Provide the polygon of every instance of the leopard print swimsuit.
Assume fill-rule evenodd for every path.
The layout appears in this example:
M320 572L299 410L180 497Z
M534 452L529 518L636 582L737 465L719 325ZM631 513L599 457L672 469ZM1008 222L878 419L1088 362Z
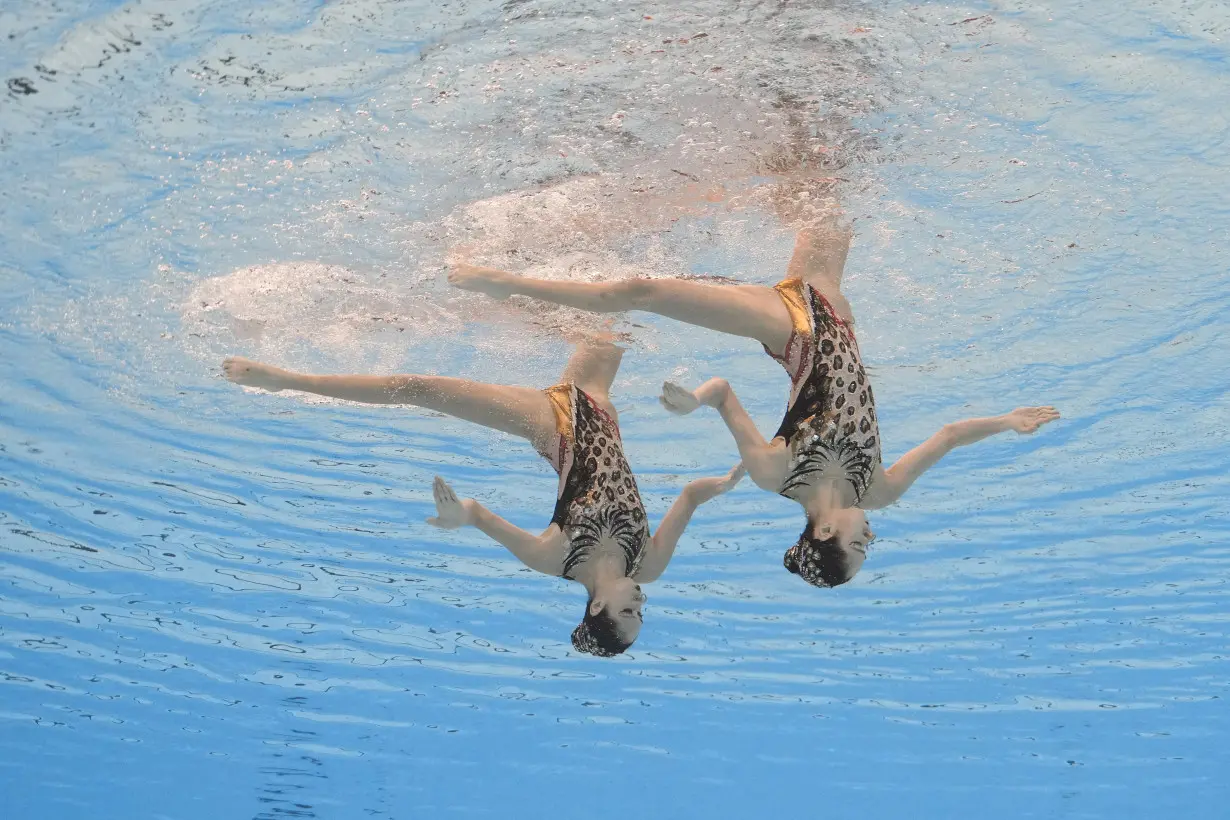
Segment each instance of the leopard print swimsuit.
M827 299L810 285L798 279L787 279L774 287L789 311L794 329L781 356L766 348L766 352L785 367L792 380L792 390L785 416L775 436L785 439L790 453L790 468L778 493L796 500L800 490L814 482L820 474L839 468L854 489L856 506L862 501L881 462L879 433L872 392L852 328L835 311Z
M646 514L636 483L622 449L622 442L616 422L587 394L572 384L561 384L545 390L555 412L558 437L553 450L542 453L561 476L552 522L560 526L568 541L569 549L563 563L562 577L575 581L575 569L595 553L603 536L615 541L623 550L627 577L632 577L639 568L650 535Z

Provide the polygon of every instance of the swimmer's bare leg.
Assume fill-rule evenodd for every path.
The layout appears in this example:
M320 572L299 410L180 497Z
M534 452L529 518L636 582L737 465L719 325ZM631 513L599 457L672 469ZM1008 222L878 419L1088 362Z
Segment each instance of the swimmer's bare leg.
M719 285L675 279L634 279L606 283L576 282L528 278L504 271L461 263L453 267L448 279L454 286L500 298L523 295L579 309L602 313L641 310L729 334L755 339L776 352L782 350L789 339L792 329L790 317L780 297L772 288L754 285Z
M624 351L606 338L600 337L580 342L565 367L561 377L562 382L571 382L593 398L613 419L617 419L617 414L609 396L610 388L618 371Z
M813 227L806 227L798 230L793 254L787 268L787 277L801 279L811 284L827 298L841 317L852 322L853 318L850 304L842 292L841 287L845 265L853 233L852 229L835 215L829 215Z
M541 449L555 436L555 419L549 400L542 391L525 387L495 385L449 377L411 374L388 376L346 375L316 375L297 373L239 357L230 357L223 362L223 370L227 379L238 384L274 391L298 390L350 401L372 404L408 404L436 411L486 427L525 438Z

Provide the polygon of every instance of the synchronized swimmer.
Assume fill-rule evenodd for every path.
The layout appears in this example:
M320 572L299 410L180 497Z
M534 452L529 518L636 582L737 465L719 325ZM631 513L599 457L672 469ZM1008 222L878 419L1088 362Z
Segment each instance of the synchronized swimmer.
M608 395L624 352L605 338L579 344L557 384L545 390L480 383L456 378L420 375L371 376L302 374L237 357L227 358L222 368L232 382L271 391L298 390L366 404L404 404L426 408L528 440L559 474L557 501L549 526L539 535L518 528L472 499L460 499L441 477L434 480L433 493L438 515L427 522L444 530L473 526L504 546L532 570L582 583L588 593L585 614L571 636L575 649L604 657L623 653L640 635L645 597L640 585L657 580L669 564L677 543L698 506L735 486L745 473L739 466L723 477L703 478L687 483L652 535L636 482L625 456L616 411Z

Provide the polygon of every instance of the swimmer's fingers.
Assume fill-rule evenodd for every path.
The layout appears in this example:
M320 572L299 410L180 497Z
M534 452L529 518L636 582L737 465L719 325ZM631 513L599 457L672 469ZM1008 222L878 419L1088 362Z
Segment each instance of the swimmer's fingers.
M746 476L747 472L742 462L739 462L722 480L720 485L720 492L725 493L732 489Z
M1031 434L1035 432L1042 426L1060 418L1060 413L1052 406L1018 408L1007 415L1011 428L1022 434Z
M1043 407L1029 408L1030 428L1027 432L1034 432L1042 426L1060 418L1060 413L1053 407L1047 406Z
M437 516L427 519L428 524L444 529L456 529L466 524L466 513L464 505L449 485L441 478L437 476L433 482L433 497L437 510Z
M433 496L438 504L460 504L459 499L454 490L441 477L437 476L433 482Z
M726 475L701 478L690 482L686 485L685 490L694 504L702 504L731 490L743 477L746 473L741 462L733 468Z
M686 415L697 409L701 405L694 393L672 382L667 381L663 383L662 393L659 400L663 407L673 414L680 415Z

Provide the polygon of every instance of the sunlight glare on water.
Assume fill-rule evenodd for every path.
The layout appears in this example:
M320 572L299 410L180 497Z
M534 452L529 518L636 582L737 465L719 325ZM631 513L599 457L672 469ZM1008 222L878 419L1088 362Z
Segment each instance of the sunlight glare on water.
M123 1L0 5L0 504L0 816L13 818L546 816L755 817L785 810L853 816L1222 817L1227 790L1227 318L1227 9L1223 3L1078 0L957 6L829 2L345 2L316 4ZM815 591L780 567L802 523L795 507L746 483L699 512L662 581L649 587L642 638L616 660L581 657L567 642L585 601L576 585L535 576L475 531L428 528L434 474L528 529L544 527L555 499L552 471L522 443L423 411L246 392L220 380L218 362L232 352L320 372L429 372L543 387L556 379L583 314L517 299L499 303L446 287L446 262L461 257L541 277L591 280L686 273L769 285L781 279L791 241L757 184L782 171L836 177L856 235L846 274L890 461L951 420L1052 403L1065 418L1031 438L1000 437L948 456L898 505L870 516L879 536L862 574L840 589ZM727 470L739 456L715 416L670 417L656 403L661 381L727 376L764 432L779 423L788 383L755 344L633 313L615 320L630 349L612 394L650 517L656 522L686 479Z

